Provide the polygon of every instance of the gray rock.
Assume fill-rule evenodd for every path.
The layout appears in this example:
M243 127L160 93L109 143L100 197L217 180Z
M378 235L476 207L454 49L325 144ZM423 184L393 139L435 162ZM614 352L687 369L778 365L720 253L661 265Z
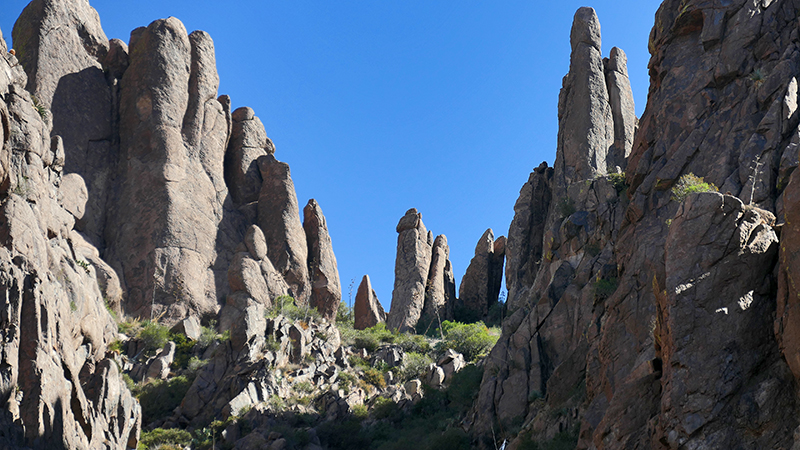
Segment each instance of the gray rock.
M166 379L169 374L169 369L174 359L176 346L175 342L169 341L165 345L156 355L154 359L149 364L146 371L145 379L151 379L155 378L160 379Z
M458 300L454 313L457 321L472 322L486 318L490 306L497 303L501 282L505 248L505 238L499 238L496 245L492 229L487 229L476 246L475 253L461 282ZM498 250L498 255L494 254L496 246Z
M405 358L405 353L400 346L391 344L393 345L383 345L374 351L370 362L373 366L379 363L383 363L391 368L403 366L402 365Z
M607 162L607 168L609 172L614 172L617 166L624 171L627 165L627 159L632 149L635 129L638 121L635 114L635 106L627 69L627 57L621 49L615 47L611 49L610 56L605 65L605 75L613 121L614 133L614 142L608 153Z
M335 321L341 297L341 284L337 265L326 221L321 209L315 199L310 199L304 210L304 220L303 225L308 244L308 270L311 277L311 295L310 302L311 306L317 308L321 315L329 321Z
M452 267L449 257L450 250L445 235L438 235L435 240L432 251L431 267L428 276L424 307L420 318L431 326L437 327L441 321L453 319L453 308L456 301L456 292Z
M198 319L194 316L190 316L178 322L170 331L174 333L179 333L185 335L189 339L196 341L198 340L202 332L202 328L200 323Z
M354 321L354 329L361 330L372 327L386 321L386 315L380 302L375 292L372 288L369 276L365 274L357 290L355 302L353 307Z
M387 325L390 329L402 332L413 329L420 317L424 305L426 284L430 268L432 239L429 240L428 232L421 219L421 215L415 208L408 210L398 223L397 230L399 234L395 270L395 279L391 305L387 320Z
M595 12L592 8L584 7L576 11L571 33L571 41L572 49L569 72L563 81L563 85L559 98L559 126L558 143L555 167L555 179L565 184L558 185L561 193L569 183L589 179L607 172L607 159L609 148L614 144L614 128L612 110L607 89L601 52L600 25Z
M268 254L268 250L265 237L260 228L256 225L251 225L245 234L244 242L252 258L259 261L266 259Z
M258 200L262 182L262 177L257 162L258 158L265 155L274 153L275 149L271 141L267 136L264 126L251 108L241 107L234 111L231 137L225 156L225 174L234 202L238 204L253 202Z
M255 338L264 336L267 326L265 318L265 311L263 305L257 303L247 306L244 310L240 320L233 324L231 331L231 346L234 351L241 351L245 346L249 342Z
M284 278L290 289L290 293L301 306L307 304L311 293L307 263L308 249L305 232L300 221L299 208L295 191L288 165L276 160L272 154L258 158L258 164L263 179L258 204L258 224L266 238L269 258L275 268Z

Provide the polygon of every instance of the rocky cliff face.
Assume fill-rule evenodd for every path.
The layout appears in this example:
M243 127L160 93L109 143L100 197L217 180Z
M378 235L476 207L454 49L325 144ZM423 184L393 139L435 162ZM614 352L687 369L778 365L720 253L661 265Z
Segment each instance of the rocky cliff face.
M169 324L190 316L213 318L231 292L230 272L241 274L242 259L238 248L249 226L257 223L265 237L269 261L262 264L262 280L250 283L271 285L270 293L283 290L303 304L311 301L330 317L341 294L338 273L321 209L311 212L307 231L300 222L298 203L288 166L274 158L275 147L252 109L243 107L231 113L231 99L217 94L218 83L213 42L208 34L198 30L189 34L176 18L164 19L133 31L129 44L105 38L97 14L85 0L35 0L25 9L14 31L18 54L28 77L27 87L53 115L53 135L61 136L65 153L65 173L80 175L85 184L67 188L69 192L84 192L88 200L75 226L118 274L125 294L123 309L133 317L160 317ZM271 297L259 294L262 303L269 303Z
M24 88L30 84L16 57L7 52L5 42L0 38L0 113L3 145L0 151L0 218L0 290L4 300L0 317L0 368L0 401L5 406L0 413L0 446L7 448L87 448L136 446L141 419L140 406L127 389L109 351L109 346L117 337L115 322L107 308L118 307L104 302L104 295L119 300L119 282L112 269L99 258L97 250L74 229L87 203L86 188L80 175L64 175L64 139L50 134L54 126L52 113Z
M624 55L616 48L601 66L599 26L590 10L579 9L572 29L572 61L561 95L559 145L554 171L540 166L521 190L508 240L509 317L503 324L503 335L488 359L471 427L478 435L523 426L517 446L526 435L547 441L560 432L571 434L581 449L660 448L793 448L797 429L795 308L792 266L796 245L793 216L798 124L796 112L798 57L795 1L717 3L666 1L660 6L650 40L650 89L647 107L632 141L636 123L624 80ZM681 176L694 173L727 194L704 193L677 200L670 191ZM619 156L628 156L619 166L626 175L600 177Z

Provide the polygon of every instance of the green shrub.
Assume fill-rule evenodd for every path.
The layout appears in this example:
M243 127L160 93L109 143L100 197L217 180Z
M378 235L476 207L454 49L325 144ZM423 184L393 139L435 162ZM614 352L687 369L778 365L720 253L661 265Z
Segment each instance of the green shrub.
M608 173L608 179L619 195L629 187L627 186L625 173Z
M594 282L593 287L594 296L596 301L601 301L609 298L616 290L618 286L618 280L614 277L606 279L599 279Z
M338 376L337 382L338 382L340 388L344 390L346 394L349 394L351 388L356 385L357 381L355 376L347 372L340 372Z
M384 373L380 369L370 367L364 370L364 380L367 382L380 389L385 389L387 385L385 380Z
M368 410L367 406L363 405L356 405L352 407L352 412L355 417L361 420L363 420L367 418L369 413Z
M296 391L303 393L309 393L313 391L314 387L311 382L307 381L303 381L303 382L298 383L294 386Z
M354 321L354 313L352 308L348 307L344 301L340 301L337 312L336 323L339 324L344 324L348 323L352 324Z
M33 105L37 112L40 116L42 119L46 119L48 115L48 112L46 108L41 104L39 100L35 95L31 94L30 93L30 97L33 103Z
M171 415L174 409L179 406L182 400L188 391L193 381L185 376L177 376L166 381L162 380L154 380L148 383L136 386L133 390L134 395L138 398L142 408L143 419L143 423L149 423L154 421Z
M386 327L385 323L379 323L376 326L362 330L354 330L353 342L348 344L360 349L365 349L369 352L373 352L381 345L394 342L395 336Z
M189 363L191 354L196 343L187 338L184 334L178 333L169 333L169 339L176 343L176 348L174 358L171 367L175 369L183 369L187 368Z
M193 373L197 372L197 371L208 363L209 361L203 360L196 356L192 356L189 360L187 364L187 369Z
M439 435L432 437L431 441L427 448L430 450L459 450L472 448L469 436L460 428L449 428Z
M319 320L321 319L321 315L316 308L310 307L310 304L305 306L298 306L295 299L293 297L286 295L277 297L273 301L273 306L266 311L266 317L273 318L282 315L292 321L300 320L306 322L312 319Z
M576 208L573 200L569 197L565 197L557 203L558 211L562 217L568 217L576 212Z
M491 349L497 341L498 337L489 334L489 329L481 322L466 324L458 322L445 321L442 325L445 340L437 344L437 350L442 352L448 349L452 349L462 354L467 362L474 362Z
M169 331L167 327L161 325L156 322L146 321L136 337L144 343L145 354L151 354L164 347L169 338Z
M115 340L109 344L108 349L108 350L113 352L122 353L123 351L123 344L121 340L117 339Z
M414 352L407 352L403 364L398 375L401 380L406 381L417 378L421 378L426 374L428 366L433 363L433 359L426 354Z
M698 192L718 192L718 188L713 184L704 182L703 177L698 177L691 173L683 175L672 189L672 199L678 202L683 202L690 194Z
M145 450L167 445L183 448L191 444L192 438L191 434L185 430L177 429L167 429L157 428L151 431L142 431L138 449Z
M412 352L417 353L427 353L431 351L431 346L427 339L422 335L418 335L407 333L400 333L393 336L393 343L400 346L406 353Z

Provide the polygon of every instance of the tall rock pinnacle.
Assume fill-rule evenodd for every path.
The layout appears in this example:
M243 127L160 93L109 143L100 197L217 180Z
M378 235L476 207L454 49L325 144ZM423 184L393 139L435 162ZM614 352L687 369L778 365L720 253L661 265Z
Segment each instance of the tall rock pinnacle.
M628 80L624 53L617 49L609 61L609 76L601 54L600 23L593 8L583 7L576 12L571 33L571 55L569 72L564 78L559 100L559 123L558 144L555 167L555 178L561 191L572 182L583 180L625 168L625 158L631 150L635 118L633 107L633 99Z
M430 268L433 240L432 235L427 231L417 210L413 208L406 212L397 225L398 242L395 272L395 281L391 305L387 320L387 325L391 330L407 331L415 326L421 315L424 306L426 285Z

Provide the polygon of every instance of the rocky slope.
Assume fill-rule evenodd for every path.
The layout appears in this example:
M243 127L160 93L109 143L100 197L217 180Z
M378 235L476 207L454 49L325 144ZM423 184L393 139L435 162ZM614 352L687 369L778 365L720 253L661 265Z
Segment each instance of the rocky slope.
M485 436L495 427L513 436L522 427L512 448L527 439L546 440L570 435L579 449L662 448L795 448L797 439L795 307L792 264L797 247L793 217L797 154L798 3L790 1L723 3L667 0L659 8L650 40L650 89L646 110L630 140L632 102L626 88L624 54L615 48L601 66L599 23L590 8L577 11L573 25L571 66L561 93L559 145L554 171L544 165L535 170L521 191L507 244L510 318L503 325L503 335L488 359L479 398L469 425L475 434ZM700 176L726 193L701 193L678 199L672 190L687 173ZM605 176L615 159L625 176ZM492 449L491 439L481 444Z

